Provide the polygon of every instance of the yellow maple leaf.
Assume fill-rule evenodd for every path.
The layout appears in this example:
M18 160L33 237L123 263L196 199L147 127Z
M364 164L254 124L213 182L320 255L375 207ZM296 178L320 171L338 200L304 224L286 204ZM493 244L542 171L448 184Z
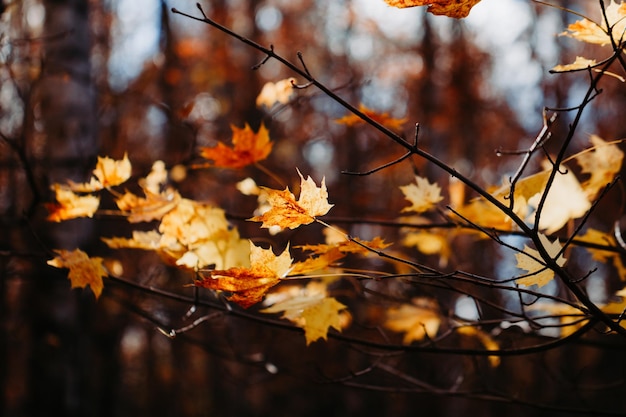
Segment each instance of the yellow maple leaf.
M440 255L439 265L442 267L446 267L452 252L450 245L450 235L446 232L438 232L420 231L418 232L410 232L406 234L402 242L404 246L410 247L415 246L418 251L426 255Z
M243 129L231 126L233 132L232 141L233 147L231 148L220 142L214 147L200 147L200 154L204 159L212 160L211 166L227 168L241 168L254 163L265 159L271 152L273 144L270 140L269 133L262 123L256 134L247 123Z
M83 196L79 196L69 189L59 184L53 184L53 188L55 192L56 203L46 203L45 206L49 212L47 219L49 221L59 222L65 220L82 217L92 217L97 210L99 206L100 201L99 197L91 195Z
M245 308L260 302L268 290L277 284L290 272L292 261L287 247L280 256L276 256L271 249L264 249L256 246L250 242L250 267L235 267L225 270L219 270L199 271L202 278L194 282L196 286L232 293L228 299Z
M590 247L585 249L587 249L591 255L593 260L597 261L603 264L609 263L610 260L618 273L621 280L626 281L626 267L623 262L620 251L609 251ZM609 246L616 248L619 247L614 236L610 234L592 228L588 228L585 234L580 236L578 240L595 244Z
M127 220L131 223L143 222L147 222L160 219L179 204L181 200L180 194L172 188L169 188L160 193L156 194L146 189L144 191L145 197L138 196L128 191L120 197L115 200L119 209L128 214Z
M621 170L624 154L615 143L610 143L605 141L596 135L590 135L590 141L593 146L590 150L581 152L575 159L582 168L582 172L590 175L590 178L581 184L588 199L593 200L601 190L609 184Z
M560 35L571 37L580 41L604 46L612 44L604 17L602 16L599 24L586 18L577 21L569 25L567 29ZM618 45L622 42L626 31L626 3L617 3L613 0L611 0L610 4L605 7L606 17L611 28L614 39Z
M395 130L400 130L406 121L406 118L400 119L393 118L387 113L379 113L369 108L362 104L360 104L358 108L360 112L382 125ZM365 123L366 122L355 114L350 114L334 121L337 123L352 126Z
M428 6L427 12L437 15L443 15L455 18L462 18L467 17L472 7L477 4L481 0L385 0L386 3L394 7L401 8L420 6Z
M293 85L297 80L292 77L275 82L277 83L268 82L264 85L256 100L256 105L259 107L264 106L271 108L275 103L287 104L290 100L294 93L294 89Z
M338 331L346 327L349 321L349 314L345 311L346 306L339 302L333 297L328 297L326 284L315 281L311 281L305 288L292 286L285 291L279 292L278 297L269 297L264 304L271 306L260 311L264 313L271 314L283 312L283 317L293 322L304 330L307 345L319 339L327 340L328 329L331 327Z
M543 302L539 303L536 303L526 308L530 311L542 311L558 317L560 325L558 328L561 337L566 337L572 334L581 327L586 324L589 320L584 318L581 310L571 305L552 302Z
M574 62L570 64L558 65L552 68L551 72L561 72L574 71L588 68L593 67L597 64L596 60L584 58L584 57L577 56Z
M89 285L97 300L102 292L104 286L102 278L107 276L108 274L102 264L103 259L99 257L94 257L90 258L86 253L78 249L72 251L62 250L54 250L59 255L47 262L50 265L59 268L65 268L69 269L68 278L71 283L71 288L84 288Z
M412 211L418 213L422 213L431 209L440 201L444 199L441 195L441 189L437 183L429 183L428 179L419 176L415 176L415 183L414 183L399 187L405 196L405 198L413 205L403 208L402 212Z
M582 217L591 207L591 203L588 198L585 191L572 171L563 167L556 175L549 191L541 212L539 222L539 229L543 231L547 234L552 234L560 229L571 220ZM542 193L539 193L528 199L528 206L535 209L538 208ZM534 213L527 219L534 223L536 213Z
M435 300L421 297L413 299L411 304L404 304L399 307L393 307L388 309L386 313L386 320L383 326L395 332L404 333L403 340L403 344L409 344L414 341L418 341L422 340L426 337L431 338L435 337L440 327L441 321L438 305Z
M298 170L301 181L299 198L296 202L295 196L287 188L283 191L263 188L270 209L261 215L252 217L251 221L263 222L261 227L268 228L273 226L294 229L302 225L310 224L319 216L325 215L334 205L328 203L328 194L324 177L319 188L309 175L306 180Z
M96 167L93 171L93 176L89 183L75 183L69 180L69 186L71 190L78 192L92 192L101 190L110 187L119 185L127 181L131 174L131 164L126 153L122 160L115 160L108 157L98 157L98 161Z
M158 230L148 232L134 231L131 239L117 237L103 240L110 248L131 248L155 251L169 264L195 269L207 267L211 265L217 269L225 269L238 266L249 266L249 241L240 238L238 230L230 226L222 209L187 199L180 199L179 203L162 217Z
M538 251L525 245L523 252L516 253L517 267L524 270L528 271L527 276L515 280L517 284L526 286L537 285L540 287L544 286L554 278L554 271L547 268L545 264L541 261L541 257ZM538 236L541 243L549 255L554 258L560 253L562 247L556 238L554 242L550 242L548 238L543 234L539 232ZM562 254L555 260L559 266L563 266L566 260Z

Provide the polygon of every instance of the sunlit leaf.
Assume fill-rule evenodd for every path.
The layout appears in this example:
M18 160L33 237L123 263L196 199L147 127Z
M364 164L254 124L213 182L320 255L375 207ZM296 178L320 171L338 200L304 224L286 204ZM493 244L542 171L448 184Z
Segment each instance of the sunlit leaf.
M339 302L334 298L327 295L326 285L317 281L312 281L304 288L292 286L286 291L279 292L276 297L268 298L264 304L271 306L260 311L267 314L278 313L283 313L282 317L293 322L304 330L307 345L319 339L327 340L327 334L330 326L339 332L348 325L349 315L345 310L346 306Z
M586 18L577 21L569 25L567 29L560 35L568 36L583 42L601 45L608 45L612 43L609 35L604 17L602 15L598 24ZM612 29L612 33L617 44L622 41L626 30L626 3L616 3L615 0L611 0L609 5L605 7L606 15L609 25Z
M263 222L262 227L267 228L273 226L294 229L300 226L312 223L317 216L325 215L334 205L328 203L328 194L324 178L318 188L310 176L305 180L301 173L298 171L301 181L299 198L296 202L295 196L287 188L283 191L263 188L270 209L261 215L252 217L251 221Z
M250 241L250 267L236 267L225 270L211 270L199 272L202 278L195 282L196 286L232 293L228 299L246 308L261 301L268 290L277 284L290 272L292 261L287 247L280 256L276 256L271 249L265 249L255 246Z
M523 251L515 255L517 262L517 267L528 272L527 276L516 280L516 284L527 286L536 285L540 287L544 286L554 278L554 272L550 269L541 261L541 257L538 251L525 245ZM549 255L554 258L559 255L555 262L561 267L565 264L566 260L562 254L560 254L562 247L557 238L553 243L543 234L539 233L538 236L541 243Z
M394 7L401 8L420 6L428 6L427 12L437 15L443 15L455 18L463 18L467 16L473 6L477 4L480 0L385 0L386 3Z
M269 82L264 85L256 100L256 104L258 107L265 106L270 108L275 104L287 104L290 100L294 93L293 83L296 82L295 78L288 78L276 82L276 83Z
M62 250L54 250L59 255L46 263L50 265L59 268L65 268L69 269L68 278L71 283L71 288L84 288L89 285L97 300L102 292L104 286L102 278L108 275L102 264L103 259L99 257L94 257L90 258L86 253L78 249L72 251Z
M593 200L601 190L609 184L621 170L624 154L616 144L606 142L596 135L590 135L590 141L593 146L589 151L582 152L575 158L581 167L583 173L589 174L590 178L581 184L588 199Z
M55 192L56 202L52 203L46 203L45 206L49 213L47 220L57 222L70 219L82 217L92 217L99 207L100 201L99 197L91 195L79 196L66 187L59 184L54 184L53 188Z
M271 152L273 144L270 140L269 133L262 123L257 133L253 132L247 123L243 129L231 126L233 133L232 140L233 148L229 147L220 142L214 147L204 147L200 148L200 154L204 158L212 161L211 165L216 167L231 168L241 168L259 161L266 159Z
M415 176L415 183L410 184L400 187L405 197L411 204L411 206L403 208L401 212L406 212L410 211L420 213L430 210L435 207L435 205L443 199L441 195L441 189L437 183L429 183L428 179L419 176Z
M611 251L588 247L586 249L591 255L593 260L603 264L612 263L615 268L616 269L621 280L626 281L626 267L623 262L621 254L621 251ZM619 247L614 236L611 234L600 231L596 229L588 228L585 234L578 237L578 240L599 245L607 246L615 248Z
M592 59L588 59L583 57L577 56L574 62L570 64L558 65L552 68L552 72L563 72L579 70L588 68L592 67L596 65L596 61Z
M70 189L76 192L92 192L101 190L110 187L119 185L127 181L131 174L131 164L128 158L127 153L122 160L116 160L106 157L98 157L98 161L96 167L93 172L93 176L89 183L79 183L69 182Z
M420 341L427 337L434 338L438 332L441 321L438 305L434 300L425 298L414 298L411 304L404 304L399 307L393 307L388 309L386 313L386 319L384 327L395 332L404 333L403 344L409 344L414 341Z
M359 104L359 111L380 124L395 130L400 130L406 121L406 118L400 119L393 118L387 113L379 113L369 108L362 104ZM365 121L355 114L350 114L334 121L337 123L352 126L365 123Z

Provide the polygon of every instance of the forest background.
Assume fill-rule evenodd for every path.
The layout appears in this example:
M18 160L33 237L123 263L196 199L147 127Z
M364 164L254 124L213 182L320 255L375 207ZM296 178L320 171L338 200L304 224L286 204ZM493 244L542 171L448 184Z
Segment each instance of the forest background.
M210 415L459 415L626 415L623 304L623 230L622 138L626 137L623 42L625 12L614 2L575 0L545 3L522 0L481 0L464 20L428 13L426 7L396 9L378 0L215 0L210 2L103 0L23 1L2 3L0 47L0 228L1 413L8 416L69 415L205 416ZM303 213L309 219L279 232L249 219L255 216L269 226L266 198L287 187L303 202L307 190L316 193L315 204L333 204L326 211ZM185 233L197 233L199 217L223 234L210 243L220 247L220 261L206 262L204 248ZM586 16L615 30L608 42L565 31ZM256 148L221 167L213 150L233 147L238 137L257 142ZM182 231L175 250L163 243L167 221L173 217ZM546 207L528 202L543 191L562 190ZM598 60L560 69L565 73L550 73L580 56ZM247 239L263 257L256 270ZM99 199L93 212L83 212L77 201L92 203ZM254 282L252 289L240 289L241 277ZM308 308L326 319L314 325ZM90 257L76 262L77 248ZM181 221L182 206L190 210Z

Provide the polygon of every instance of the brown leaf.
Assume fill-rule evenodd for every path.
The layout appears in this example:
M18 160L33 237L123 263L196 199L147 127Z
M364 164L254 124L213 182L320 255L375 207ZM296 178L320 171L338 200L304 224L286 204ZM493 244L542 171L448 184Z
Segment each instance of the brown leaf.
M257 133L253 132L249 125L246 124L243 130L231 125L233 133L232 139L233 147L231 148L220 142L214 147L204 147L200 148L200 153L203 158L213 161L211 166L229 168L241 168L267 158L271 151L273 145L270 141L269 132L262 123Z
M472 7L477 4L480 0L385 0L386 3L394 7L401 8L420 6L428 6L428 12L437 15L443 15L455 18L462 18L467 17Z

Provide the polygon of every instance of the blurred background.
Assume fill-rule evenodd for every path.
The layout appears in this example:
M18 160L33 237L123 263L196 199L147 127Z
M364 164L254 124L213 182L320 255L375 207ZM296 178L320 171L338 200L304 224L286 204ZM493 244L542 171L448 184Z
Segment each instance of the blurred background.
M0 24L0 373L0 414L7 416L215 416L476 415L543 416L572 415L574 409L598 409L597 415L626 413L624 345L568 344L548 351L504 358L499 369L486 366L484 357L404 352L391 354L337 340L305 346L301 334L225 314L171 340L162 333L185 325L190 304L112 283L97 302L90 291L70 290L65 271L46 266L52 248L80 249L104 257L113 255L99 237L127 235L127 222L105 215L51 225L41 204L52 199L50 183L87 179L99 155L120 158L127 152L136 177L146 176L154 160L163 160L168 168L199 163L198 147L231 140L231 126L268 126L275 148L263 165L292 188L298 183L295 167L318 182L325 176L338 224L365 240L382 235L389 243L400 240L400 229L385 227L381 220L394 220L406 202L396 186L410 183L416 172L448 188L449 177L419 158L369 176L346 176L341 171L364 172L401 156L403 152L373 129L336 123L347 111L313 87L298 90L290 103L269 109L257 107L255 101L264 84L295 76L271 58L254 71L264 55L202 23L171 12L171 8L200 17L194 0L3 0ZM213 0L200 3L206 15L298 64L298 51L311 74L346 100L406 120L401 135L411 139L419 122L421 147L483 186L498 185L518 168L519 157L498 156L496 150L526 149L542 127L542 107L576 107L589 85L585 74L549 75L549 68L574 61L577 55L601 59L611 52L557 35L579 17L560 9L524 0L482 0L463 21L426 14L425 8L393 9L380 0ZM273 189L284 187L264 172L252 166L241 171L222 169L188 170L176 185L183 196L223 207L244 238L263 239L277 249L321 240L321 229L315 226L272 236L246 220L256 208L256 199L242 197L233 185L248 176ZM585 114L572 153L587 147L591 132L609 141L626 136L624 119L625 89L617 78L605 77L602 94ZM193 297L189 274L166 266L153 253L119 251L125 277L144 286L160 288ZM512 256L504 256L493 242L459 241L444 266L490 276L510 272ZM616 191L600 204L595 227L607 230L621 216L623 196ZM603 301L622 286L614 271L607 268L592 282L595 299ZM551 3L600 19L598 1L572 0ZM451 312L475 308L448 294L440 303ZM387 365L356 381L353 374L384 358ZM564 112L552 132L562 138L570 121ZM441 259L412 252L407 255L437 265ZM374 258L360 267L386 268ZM423 290L412 288L407 299ZM371 222L345 222L347 217ZM589 257L579 260L584 271ZM516 329L508 336L514 345Z

